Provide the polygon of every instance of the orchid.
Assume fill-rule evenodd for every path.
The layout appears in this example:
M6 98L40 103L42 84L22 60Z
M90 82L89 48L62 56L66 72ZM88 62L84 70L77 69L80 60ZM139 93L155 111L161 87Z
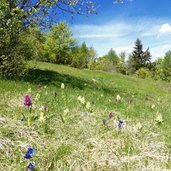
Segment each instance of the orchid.
M24 105L28 107L32 106L32 103L29 95L26 95L24 99Z
M65 86L63 82L61 85L61 89L65 89Z
M117 95L115 98L115 102L119 102L121 99L120 95Z
M90 102L88 102L86 103L86 107L89 111L91 107L91 106Z
M109 113L109 118L111 119L113 116L112 112Z

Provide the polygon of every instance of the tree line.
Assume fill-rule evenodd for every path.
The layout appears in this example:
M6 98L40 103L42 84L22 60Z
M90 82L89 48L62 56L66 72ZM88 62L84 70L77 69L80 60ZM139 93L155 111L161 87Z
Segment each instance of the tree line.
M126 60L126 54L123 52L118 55L113 49L110 49L108 53L101 57L97 58L97 53L93 47L87 47L86 43L84 42L80 45L65 22L59 22L55 25L56 21L54 21L57 17L53 17L53 15L60 15L66 13L71 14L71 18L76 14L86 15L96 14L96 6L93 1L85 0L69 0L65 1L61 0L39 0L35 1L29 0L4 0L0 2L0 72L0 76L6 78L16 78L25 74L27 69L26 67L27 61L35 59L35 60L67 65L79 68L86 68L113 72L117 72L128 75L135 74L139 77L145 78L147 77L151 77L155 79L171 80L171 53L169 50L162 59L160 58L153 62L151 60L151 55L149 49L143 50L143 46L141 40L137 39L133 51L129 56ZM48 28L48 31L43 31L42 28Z

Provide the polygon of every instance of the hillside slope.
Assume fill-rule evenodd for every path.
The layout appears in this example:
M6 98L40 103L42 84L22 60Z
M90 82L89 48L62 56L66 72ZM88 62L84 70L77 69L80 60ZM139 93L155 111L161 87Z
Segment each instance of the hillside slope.
M36 67L31 68L27 77L19 81L0 80L0 161L0 168L3 170L23 170L30 162L36 165L36 170L87 170L151 170L171 169L171 108L170 104L171 100L171 83L157 82L150 80L145 80L119 74L107 73L98 71L82 70L64 66L46 63L38 63ZM30 160L23 157L29 147L34 147L37 151ZM32 107L24 106L24 96L29 95L32 103ZM61 88L62 83L64 84Z

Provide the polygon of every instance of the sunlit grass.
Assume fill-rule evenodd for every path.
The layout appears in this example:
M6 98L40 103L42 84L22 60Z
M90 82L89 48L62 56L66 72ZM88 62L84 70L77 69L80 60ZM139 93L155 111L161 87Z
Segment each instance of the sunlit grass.
M64 66L45 63L38 63L36 69L30 69L28 76L19 81L0 80L0 85L0 149L0 167L4 170L24 170L28 163L23 157L28 147L33 147L37 150L31 161L35 164L37 170L89 170L159 170L171 168L171 137L170 133L171 127L171 109L170 102L171 100L170 83L156 82L149 80L138 79L134 77L96 71L82 70L72 68ZM29 94L33 104L31 114L28 107L24 106L24 96ZM43 114L44 120L40 120L42 106L48 106L48 111ZM123 120L123 124L121 128L117 128L119 120ZM24 116L27 121L20 121ZM112 112L113 118L108 116ZM103 119L108 121L104 124ZM64 87L60 88L63 82ZM119 94L120 99L116 100ZM29 117L30 123L27 123ZM27 91L31 88L31 92ZM37 99L39 93L40 98Z

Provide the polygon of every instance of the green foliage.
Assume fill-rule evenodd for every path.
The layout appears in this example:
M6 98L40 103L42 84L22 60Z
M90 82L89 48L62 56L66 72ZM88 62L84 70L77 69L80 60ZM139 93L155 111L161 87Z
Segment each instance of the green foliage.
M72 50L72 57L71 66L75 67L76 68L84 68L86 66L85 63L85 54L84 54L79 46L75 46Z
M44 46L45 50L47 53L46 57L48 62L49 61L54 63L63 64L67 64L71 63L71 53L72 49L75 45L76 40L73 36L72 38L72 34L68 27L66 23L62 22L60 22L55 26L53 26L51 30L46 36L46 41Z
M105 57L106 58L107 58L112 62L114 66L117 66L119 59L116 53L113 49L110 49L108 53Z
M92 46L88 47L87 46L85 42L83 42L81 46L75 46L72 50L72 57L71 66L78 68L86 68L93 69L95 66L96 57L97 55L95 50Z
M140 69L135 72L137 73L135 73L138 78L144 78L142 79L149 78L151 77L151 75L150 71L146 68L140 68Z
M26 71L25 65L25 61L21 58L24 56L18 56L20 55L14 52L13 54L9 56L5 56L5 55L0 56L1 60L0 71L0 77L5 78L11 79L15 79L24 75Z
M152 77L156 80L163 80L164 77L163 72L162 65L163 59L161 58L157 58L159 59L155 60L155 67L152 73L153 76Z
M97 70L101 70L111 72L117 72L118 68L119 58L116 53L113 49L110 49L107 55L104 56L99 58L98 59L96 63L96 68Z
M117 70L116 66L114 66L110 59L103 57L101 59L100 57L96 63L96 70L100 70L110 72L116 72L116 68Z
M96 62L97 54L94 48L91 46L91 48L90 46L88 50L89 60L87 65L90 70L96 69L95 68Z
M162 70L164 77L165 80L171 81L171 51L168 51L165 55L165 56L162 62Z
M119 72L125 75L127 71L126 70L126 66L127 68L125 60L126 56L125 52L121 52L119 56L117 64L117 68L118 72Z
M21 72L24 67L24 59L30 59L35 58L40 60L40 56L44 55L44 53L41 40L39 38L42 36L36 31L30 34L31 35L28 39L25 35L24 37L25 28L32 26L42 26L44 27L51 24L48 21L53 18L55 20L58 18L53 15L60 11L73 14L71 15L78 14L86 15L90 14L95 13L96 10L93 2L89 1L82 2L82 0L75 1L71 0L67 1L59 0L52 1L44 0L37 1L27 0L4 0L0 2L0 62L1 76L5 77L9 77L9 75L19 76ZM53 60L55 59L60 64L62 59L62 63L68 63L69 60L65 50L63 55L63 49L67 48L67 45L60 47L60 55L56 56L55 52L57 49L51 52L51 59ZM63 39L59 41L63 41L62 45L69 43ZM63 25L64 31L66 35L67 33ZM59 34L62 34L62 31L59 32L56 30ZM64 56L65 60L61 58L61 56ZM28 43L28 49L25 48ZM9 68L11 67L15 67L17 69ZM21 47L16 47L20 45ZM54 30L55 33L55 27Z

